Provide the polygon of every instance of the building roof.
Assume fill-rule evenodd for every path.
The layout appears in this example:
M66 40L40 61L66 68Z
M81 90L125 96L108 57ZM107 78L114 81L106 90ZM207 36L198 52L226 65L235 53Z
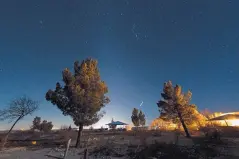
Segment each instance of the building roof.
M209 121L220 120L230 120L239 119L239 114L227 114L225 115L224 115L210 119L209 120Z
M114 121L112 122L105 125L128 125L128 124L118 121Z

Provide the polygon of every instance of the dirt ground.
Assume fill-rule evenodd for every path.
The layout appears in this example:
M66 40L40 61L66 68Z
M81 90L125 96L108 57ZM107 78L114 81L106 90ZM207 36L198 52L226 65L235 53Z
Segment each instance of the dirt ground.
M84 132L81 143L81 148L76 149L74 147L76 140L77 132L72 132L63 131L47 134L38 134L36 133L32 134L23 132L11 135L8 143L5 150L0 153L0 159L38 159L62 157L66 148L66 143L68 139L72 139L68 153L66 159L76 159L83 158L83 153L85 149L86 143L90 153L93 148L105 145L112 147L120 153L124 155L127 151L127 147L131 146L148 145L152 144L156 142L175 143L176 140L175 133L171 132L162 132L161 135L157 133L149 131L150 132L137 133L137 135L132 132L119 132L115 133L111 132L102 132L96 133L88 132ZM185 136L179 136L177 144L182 145L191 146L193 145L193 141L184 137ZM232 153L239 158L238 147L232 148ZM239 146L239 139L229 138L229 140L234 140ZM111 157L111 159L117 159L124 158L126 157ZM89 156L89 159L97 158L95 157ZM32 141L36 141L35 145L32 144Z

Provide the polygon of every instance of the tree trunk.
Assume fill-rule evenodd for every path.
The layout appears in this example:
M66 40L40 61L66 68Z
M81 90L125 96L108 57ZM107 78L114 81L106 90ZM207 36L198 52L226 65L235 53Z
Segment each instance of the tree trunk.
M83 128L83 124L80 124L79 128L78 133L77 139L75 147L78 148L79 148L80 144L81 137Z
M227 128L228 126L228 124L226 120L224 120L226 124Z
M181 122L183 127L186 134L187 139L188 138L192 138L191 137L189 133L185 123L182 117L181 112L177 111L178 113L178 114L180 121Z
M0 149L2 150L4 147L7 141L9 135L16 124L22 117L23 116L19 116L10 129L7 133L3 140L2 142L1 140L2 144Z

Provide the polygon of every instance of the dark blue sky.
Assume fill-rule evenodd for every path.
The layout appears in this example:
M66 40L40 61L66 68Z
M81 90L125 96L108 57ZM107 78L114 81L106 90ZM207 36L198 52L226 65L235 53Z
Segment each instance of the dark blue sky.
M87 57L92 57L98 59L102 78L108 85L111 102L106 108L107 115L96 125L99 127L113 118L130 123L130 116L133 107L139 107L140 103L144 102L142 108L146 115L149 122L159 115L156 103L160 98L164 81L171 80L175 84L180 84L185 92L191 88L193 95L192 102L196 104L200 110L207 108L213 111L238 111L239 100L239 62L239 19L238 0L215 0L211 1L205 0L196 1L184 0L80 0L43 0L39 1L25 0L8 0L0 2L0 81L1 85L0 94L0 108L8 104L11 99L23 95L27 95L41 102L40 110L34 114L51 121L58 127L63 124L72 123L69 117L64 117L56 107L45 101L45 94L47 90L54 87L56 82L61 80L61 71L66 67L73 68L73 63L76 59L80 61ZM27 128L34 116L25 119L17 126ZM1 123L0 129L7 126Z

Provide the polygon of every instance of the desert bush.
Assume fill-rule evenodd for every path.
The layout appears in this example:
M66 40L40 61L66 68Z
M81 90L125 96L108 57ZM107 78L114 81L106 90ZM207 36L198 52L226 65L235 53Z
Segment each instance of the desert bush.
M151 158L170 159L193 159L206 158L215 157L217 154L213 149L209 148L207 148L208 152L211 152L207 154L206 155L201 152L204 152L200 149L194 146L190 147L182 146L178 146L174 144L158 143L156 143L143 148L143 149L137 152L135 152L135 150L128 151L128 155L130 159L146 159Z

